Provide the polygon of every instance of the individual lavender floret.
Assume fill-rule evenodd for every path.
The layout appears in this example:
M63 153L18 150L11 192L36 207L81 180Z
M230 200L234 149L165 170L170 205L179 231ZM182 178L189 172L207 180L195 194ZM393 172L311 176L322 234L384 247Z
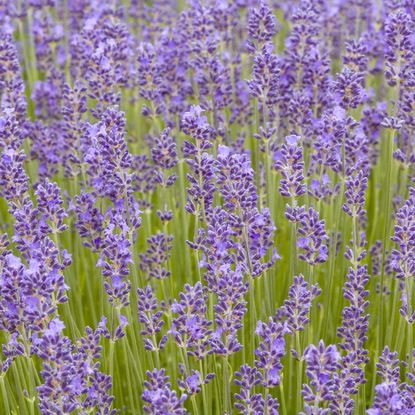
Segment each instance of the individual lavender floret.
M270 42L277 32L277 20L272 10L267 5L265 1L261 1L259 7L251 9L250 12L248 24L248 35L247 48L249 52L254 53L262 48L263 45Z
M200 372L196 370L191 370L191 373L187 373L184 365L179 363L179 371L183 377L180 379L178 379L178 383L179 387L187 396L191 396L196 394L200 392L203 385L207 384L215 377L215 373L209 373L203 378Z
M298 232L299 236L297 239L297 247L300 249L299 258L307 262L311 265L325 262L328 257L328 244L327 246L328 237L325 231L325 221L319 219L319 214L314 209L310 207L309 210L301 214L298 227Z
M154 278L157 279L163 279L171 277L171 272L166 267L171 254L173 237L160 232L146 239L149 247L146 252L140 255L141 262L140 263L140 269L145 272L148 279Z
M241 350L243 346L238 342L237 331L242 327L244 316L247 310L244 298L248 290L249 283L244 283L243 275L240 269L231 270L229 265L224 265L223 274L218 278L216 296L217 294L218 300L214 307L216 329L213 333L210 342L214 353L227 356Z
M142 396L142 398L145 404L143 408L144 412L151 415L163 415L167 414L176 415L185 415L187 412L183 405L184 401L187 399L187 395L184 394L178 397L176 391L172 390L169 380L169 376L165 376L165 369L154 369L152 372L148 371L146 373L148 380L144 381L144 390Z
M234 383L240 387L239 392L235 394L235 408L245 415L253 414L254 415L262 415L264 412L264 401L262 395L258 393L254 393L254 388L261 384L262 380L262 376L259 370L254 367L251 367L247 365L242 365L239 370L240 371L235 372L235 378Z
M162 350L166 344L167 336L163 336L157 344L156 334L159 333L164 325L163 316L163 311L160 310L157 300L150 285L146 285L145 289L137 289L138 303L138 317L144 328L140 331L140 335L143 336L144 346L146 350L155 351Z
M270 316L269 323L264 323L258 320L256 332L260 339L258 347L255 351L256 358L255 365L262 373L262 385L266 388L271 388L280 384L281 380L280 373L283 367L281 361L282 357L286 354L286 349L285 336L289 331L287 325L276 322Z
M279 190L282 196L293 198L303 195L306 191L306 186L304 182L304 171L303 148L299 144L301 137L294 135L290 135L286 137L285 142L278 151L274 153L274 165L277 170L280 171L283 177L280 181L280 185Z
M309 284L305 281L304 276L300 274L299 276L294 276L294 280L289 290L288 297L284 302L284 304L279 311L285 317L288 331L292 334L298 331L303 331L305 326L309 323L309 314L313 300L321 293L321 289L315 284L309 287Z
M184 349L189 355L194 356L199 359L203 359L210 351L209 344L210 336L212 331L210 327L212 323L206 319L207 305L207 301L208 297L205 289L199 282L192 286L185 284L185 291L180 293L180 301L175 300L171 307L171 312L173 313L172 326L169 332L174 338L178 346Z
M324 342L320 340L318 347L312 344L305 349L304 356L307 365L306 372L307 376L310 380L310 385L304 384L302 392L305 402L305 413L326 415L329 412L319 406L326 402L330 402L336 399L336 395L338 380L337 370L339 369L339 364L341 357L335 345L325 346Z

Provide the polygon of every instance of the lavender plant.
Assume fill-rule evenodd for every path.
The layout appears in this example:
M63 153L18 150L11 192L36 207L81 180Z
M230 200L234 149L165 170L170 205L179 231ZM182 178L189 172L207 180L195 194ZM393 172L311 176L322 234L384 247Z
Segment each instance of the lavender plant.
M415 414L415 150L415 5L409 0L322 1L318 0L150 0L1 0L0 11L0 413L7 415L67 414L155 414L354 415Z

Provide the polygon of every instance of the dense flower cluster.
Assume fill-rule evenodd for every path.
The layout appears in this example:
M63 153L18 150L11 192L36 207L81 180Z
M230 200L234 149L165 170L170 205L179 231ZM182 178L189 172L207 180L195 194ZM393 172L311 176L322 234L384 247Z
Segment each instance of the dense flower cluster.
M411 415L415 415L415 6L412 0L291 0L25 0L1 0L0 11L0 413L9 414L195 414Z

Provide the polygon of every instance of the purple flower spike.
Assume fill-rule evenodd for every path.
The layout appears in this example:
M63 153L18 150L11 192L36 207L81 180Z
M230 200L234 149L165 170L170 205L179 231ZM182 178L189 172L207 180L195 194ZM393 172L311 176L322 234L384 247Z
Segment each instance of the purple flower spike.
M144 326L143 330L141 330L140 335L143 336L144 346L146 350L157 351L163 349L167 340L167 336L162 336L161 340L157 343L154 341L156 333L159 333L164 325L163 316L163 312L159 308L156 297L155 297L152 289L149 285L142 289L137 289L138 301L138 315L140 323Z
M209 344L210 336L212 331L210 328L212 322L206 319L207 305L207 295L206 291L199 281L193 287L188 284L185 285L185 291L180 294L180 301L175 300L171 306L171 310L173 314L172 326L169 332L174 338L178 346L186 349L188 354L194 356L199 359L203 359L210 351Z
M165 369L154 369L152 372L148 371L146 372L148 380L144 381L144 391L142 395L142 398L145 403L143 408L145 413L152 415L160 415L164 414L179 415L185 415L187 412L183 405L184 401L187 399L187 395L184 394L178 397L176 391L172 390L169 380L169 376L165 376Z
M326 414L325 410L320 407L324 402L330 402L336 399L336 392L338 388L338 377L337 373L341 356L335 345L330 345L326 347L322 339L318 346L312 345L308 346L304 352L304 356L307 366L306 373L310 381L310 385L304 384L302 393L305 401L305 414ZM317 413L314 409L313 408L317 409Z
M309 314L313 300L321 293L321 289L316 284L310 287L308 283L305 281L304 276L300 274L299 276L295 276L292 284L289 290L288 299L284 301L284 305L279 311L287 320L287 328L291 334L295 333L297 331L303 331L305 326L309 323Z
M276 153L274 153L274 165L277 170L280 171L283 177L280 182L279 190L282 196L293 198L303 195L306 191L306 186L304 182L304 172L303 149L299 144L301 137L294 135L288 135L285 140L286 141Z
M286 349L285 334L289 333L288 327L284 324L276 322L270 317L268 324L258 321L256 332L260 339L259 345L255 352L257 359L255 362L255 366L262 372L262 385L267 388L271 388L280 384L281 380L280 374L282 367L281 359L286 353Z
M242 414L247 415L251 414L260 415L264 413L264 400L261 394L257 393L254 393L254 388L262 382L262 376L259 370L246 365L242 365L239 371L235 373L235 379L234 383L240 388L238 393L235 393L235 399L236 401L234 405L237 410L241 411Z

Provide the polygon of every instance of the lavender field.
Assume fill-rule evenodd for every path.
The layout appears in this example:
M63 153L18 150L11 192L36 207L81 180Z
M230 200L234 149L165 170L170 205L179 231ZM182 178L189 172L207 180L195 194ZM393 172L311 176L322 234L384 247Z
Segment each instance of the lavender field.
M192 415L415 415L415 0L0 0L0 415L119 414Z

